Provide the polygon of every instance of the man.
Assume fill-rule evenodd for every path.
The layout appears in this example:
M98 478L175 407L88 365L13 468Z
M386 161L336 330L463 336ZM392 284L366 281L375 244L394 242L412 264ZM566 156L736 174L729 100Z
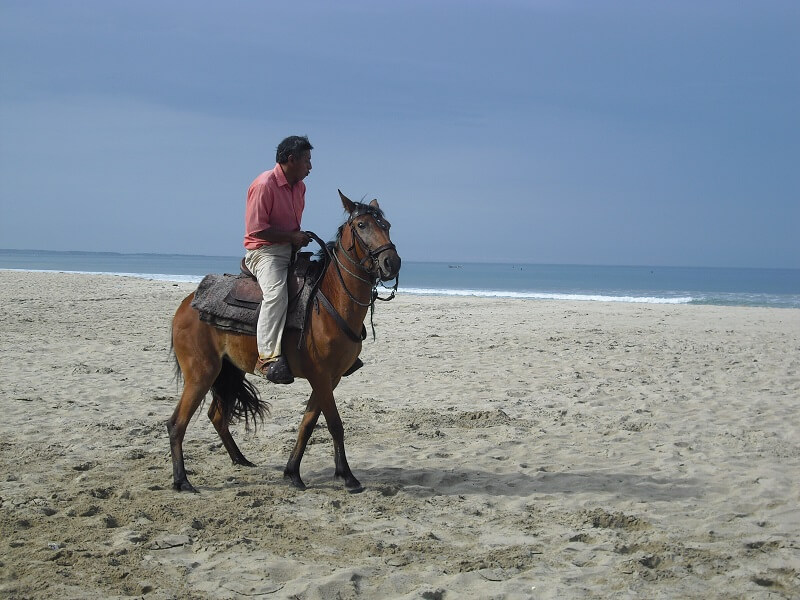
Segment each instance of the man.
M289 136L277 147L275 168L259 175L252 183L248 191L245 215L245 228L244 245L246 249L245 264L256 277L262 290L263 298L257 326L257 343L259 355L254 372L274 383L285 384L292 383L294 378L285 356L280 351L288 304L287 278L292 252L309 244L310 237L299 228L305 204L305 177L311 172L311 152L313 148L306 136Z

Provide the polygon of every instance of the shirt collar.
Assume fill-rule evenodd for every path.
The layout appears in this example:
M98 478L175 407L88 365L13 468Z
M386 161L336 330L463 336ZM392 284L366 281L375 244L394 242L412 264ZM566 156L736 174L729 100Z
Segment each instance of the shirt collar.
M276 163L275 169L274 170L277 182L279 186L289 186L288 180L287 180L280 163Z

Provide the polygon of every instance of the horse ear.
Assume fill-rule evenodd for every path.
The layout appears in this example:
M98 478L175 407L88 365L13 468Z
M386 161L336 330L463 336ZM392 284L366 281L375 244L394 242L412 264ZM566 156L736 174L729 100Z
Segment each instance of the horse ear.
M373 199L370 203L370 206L374 208L379 209L379 204L377 199Z
M342 190L337 190L339 194L344 208L347 213L350 214L355 210L355 204L340 191Z

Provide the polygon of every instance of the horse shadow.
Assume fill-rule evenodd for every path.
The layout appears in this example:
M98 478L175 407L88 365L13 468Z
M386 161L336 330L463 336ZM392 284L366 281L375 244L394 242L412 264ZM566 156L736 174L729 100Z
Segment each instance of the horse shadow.
M400 492L422 497L441 495L467 495L476 494L500 497L520 497L542 495L566 495L582 493L606 493L629 499L648 502L659 501L673 501L702 495L703 487L698 480L663 478L643 474L596 471L555 472L545 471L498 473L475 469L399 468L370 468L358 470L365 480L367 490L374 489L387 496L392 496ZM312 479L319 481L316 473Z
M487 470L464 468L445 469L432 467L418 468L374 467L357 470L365 482L364 491L376 491L385 496L394 496L401 492L417 497L481 495L499 497L518 497L579 494L583 493L608 494L629 500L646 502L671 501L700 497L706 490L699 480L692 478L669 478L637 473L626 473L602 471L579 471L559 472L525 469L515 472L492 472ZM229 482L203 487L206 491L218 492L230 488L244 489L264 485L263 475L277 485L283 467L276 464L264 466L247 476L249 469L240 470L241 477L231 477ZM306 475L310 489L321 491L341 489L341 482L331 477L329 469L309 469Z

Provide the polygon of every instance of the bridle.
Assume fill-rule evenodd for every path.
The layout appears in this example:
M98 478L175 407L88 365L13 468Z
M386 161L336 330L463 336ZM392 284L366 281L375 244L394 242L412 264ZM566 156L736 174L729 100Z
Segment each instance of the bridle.
M353 243L346 249L342 243L342 235L338 237L337 243L332 254L340 280L349 298L358 305L364 307L374 307L375 300L388 301L394 298L399 282L399 275L394 278L395 284L390 288L380 281L379 263L378 259L381 253L390 250L396 250L396 245L390 242L375 248L370 248L359 233L355 220L365 214L371 216L377 226L381 229L388 232L390 225L385 219L381 212L368 205L356 209L350 216L345 225L350 227ZM372 289L370 301L365 303L355 298L347 287L341 272L343 270L356 279L370 285ZM339 257L340 252L355 269L369 276L370 280L359 276L344 265ZM389 297L380 297L377 288L378 284L386 289L392 289ZM364 258L358 261L351 255L357 246Z
M342 287L351 301L362 307L370 307L370 323L374 340L375 332L373 319L375 300L390 301L395 297L399 282L399 275L395 276L393 287L386 286L380 279L379 254L389 250L396 250L395 245L390 242L372 250L358 232L355 222L357 218L366 214L372 217L378 227L388 232L390 225L385 219L380 211L368 205L362 205L352 212L344 226L350 227L353 242L349 248L344 247L340 233L335 244L331 248L312 232L305 232L322 247L327 256L326 264L333 264ZM366 336L366 332L359 336L353 332L327 299L319 287L319 283L324 275L325 268L315 284L316 292L326 309L350 338L358 342ZM369 301L358 300L349 289L342 274L343 270L357 280L370 285L371 291ZM381 297L377 289L379 285L392 291L388 297ZM340 258L340 253L353 269L361 274L354 273ZM352 256L357 246L363 256L359 261L357 253Z
M381 229L388 232L390 225L378 210L368 206L367 208L361 209L357 209L348 219L347 224L351 230L352 236L355 242L348 250L352 251L355 247L356 242L359 246L364 256L358 265L368 271L376 272L378 268L377 258L383 252L387 250L396 250L395 245L390 242L373 249L369 247L358 232L358 229L354 223L355 219L366 214L372 217L376 225ZM369 260L373 263L372 269L366 269L366 265ZM348 253L346 256L351 262L355 263ZM341 238L339 244L341 248Z

